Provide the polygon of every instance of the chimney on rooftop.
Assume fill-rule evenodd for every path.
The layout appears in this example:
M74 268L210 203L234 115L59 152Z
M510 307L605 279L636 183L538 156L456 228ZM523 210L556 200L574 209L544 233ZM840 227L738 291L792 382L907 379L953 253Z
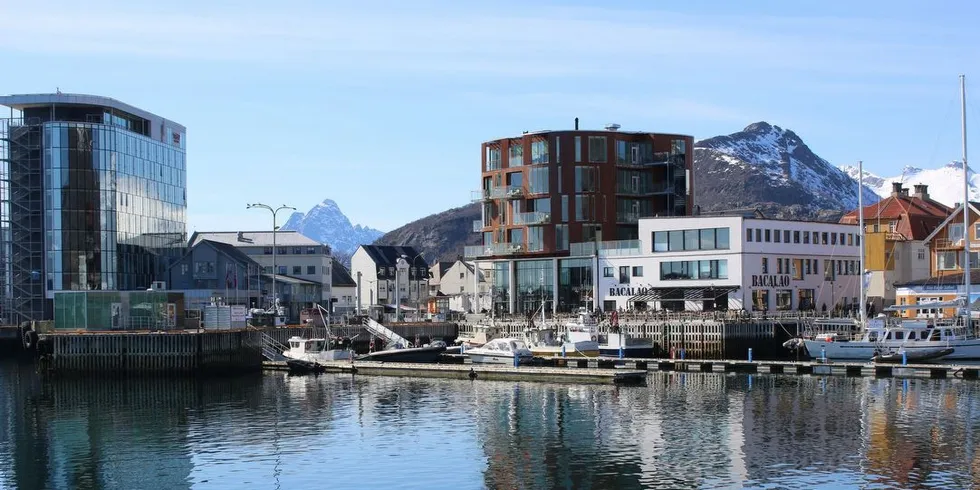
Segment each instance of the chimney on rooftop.
M909 195L909 189L903 187L901 190L901 195L904 197L908 197Z
M579 119L577 116L574 120L574 128L576 131L579 130Z
M927 190L928 186L924 184L918 184L913 187L915 192L913 196L924 200L929 200L929 195Z
M894 197L898 197L901 195L902 187L902 183L900 182L893 182L892 185L892 191L891 195Z

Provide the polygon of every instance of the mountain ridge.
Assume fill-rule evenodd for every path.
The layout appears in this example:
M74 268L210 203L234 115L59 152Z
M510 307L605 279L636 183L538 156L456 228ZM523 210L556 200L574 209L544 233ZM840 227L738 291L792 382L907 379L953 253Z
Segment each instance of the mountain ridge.
M294 230L314 240L330 245L335 256L343 260L353 254L360 244L369 244L385 233L380 230L359 224L354 226L333 199L326 198L306 212L293 212L281 229L286 230Z

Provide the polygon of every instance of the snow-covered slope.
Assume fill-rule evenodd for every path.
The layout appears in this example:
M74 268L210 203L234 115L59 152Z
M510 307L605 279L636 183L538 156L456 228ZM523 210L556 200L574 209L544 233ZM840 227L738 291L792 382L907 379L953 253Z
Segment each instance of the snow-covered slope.
M765 122L758 122L748 126L741 131L725 136L718 136L695 143L695 179L696 203L706 210L719 210L744 207L758 207L771 216L791 218L832 218L832 214L856 208L858 202L856 181L843 171L818 156L793 132ZM880 197L866 185L864 191L865 203L877 202Z
M928 192L931 198L950 207L962 201L963 189L963 167L962 162L955 161L935 169L925 169L909 166L903 168L901 174L888 178L879 177L867 171L864 172L864 183L882 197L888 196L892 191L892 182L901 182L914 193L914 185L923 184L928 186ZM980 176L970 168L970 201L980 201ZM854 179L858 179L858 168L851 166L841 166L842 170Z
M295 230L310 238L330 245L336 253L350 255L362 244L371 244L384 233L380 230L352 224L332 199L326 199L305 213L294 212L282 228L284 230Z

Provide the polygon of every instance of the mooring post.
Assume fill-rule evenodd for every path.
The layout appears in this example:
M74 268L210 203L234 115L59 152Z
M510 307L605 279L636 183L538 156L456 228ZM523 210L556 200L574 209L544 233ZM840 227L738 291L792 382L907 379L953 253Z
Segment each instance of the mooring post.
M566 357L566 347L564 343L563 342L561 349L561 355L563 358Z
M822 348L821 351L821 358L824 363L826 363L827 359L826 356L826 352L824 348Z
M748 362L752 362L753 360L753 350L750 346L750 348L748 348Z
M902 365L907 365L907 353L904 349L902 352Z

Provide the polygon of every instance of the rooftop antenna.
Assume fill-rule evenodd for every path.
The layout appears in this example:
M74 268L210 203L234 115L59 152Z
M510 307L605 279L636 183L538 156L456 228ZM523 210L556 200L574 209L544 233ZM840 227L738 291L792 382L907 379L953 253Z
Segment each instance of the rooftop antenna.
M56 87L56 94L61 95L59 94L63 94L62 93L60 89L60 87Z

